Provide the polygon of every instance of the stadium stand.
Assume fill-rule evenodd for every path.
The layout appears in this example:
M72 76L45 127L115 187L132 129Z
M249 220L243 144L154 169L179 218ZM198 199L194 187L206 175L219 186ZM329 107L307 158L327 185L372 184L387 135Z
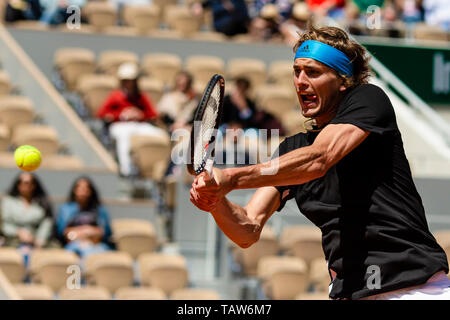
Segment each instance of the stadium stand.
M26 270L24 264L22 255L14 248L2 247L0 250L0 268L4 274L11 283L21 283L25 278Z
M21 299L26 300L53 300L55 295L51 288L49 286L41 284L33 284L19 283L14 285L14 288L17 292Z
M177 289L173 291L170 297L171 300L220 300L220 295L214 290L209 289L191 288L185 288L181 289Z
M168 300L166 293L162 290L158 288L148 287L122 287L117 290L114 296L116 300Z
M110 300L111 296L106 288L99 286L84 286L75 289L65 288L61 289L58 293L59 300Z

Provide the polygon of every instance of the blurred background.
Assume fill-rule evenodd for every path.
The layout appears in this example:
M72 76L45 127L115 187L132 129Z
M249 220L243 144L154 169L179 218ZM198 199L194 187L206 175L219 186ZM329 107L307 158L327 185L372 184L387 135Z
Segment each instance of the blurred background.
M372 82L384 89L393 103L415 182L424 204L430 229L449 256L450 242L450 6L448 0L136 0L89 1L85 0L0 0L0 7L0 218L0 299L327 299L329 277L320 243L320 232L300 214L293 201L269 220L258 243L244 250L231 243L216 226L210 215L196 209L189 201L189 191L192 180L177 157L185 149L187 140L174 133L190 131L193 113L207 81L215 72L224 75L226 82L225 114L221 128L223 143L219 144L220 166L245 165L267 160L284 137L305 130L292 80L292 49L299 34L309 24L338 26L346 30L371 53ZM42 166L34 173L24 173L15 166L13 155L15 148L24 144L36 146L42 153ZM242 205L249 200L254 190L240 190L230 193L230 200ZM275 129L277 133L266 137L258 129Z

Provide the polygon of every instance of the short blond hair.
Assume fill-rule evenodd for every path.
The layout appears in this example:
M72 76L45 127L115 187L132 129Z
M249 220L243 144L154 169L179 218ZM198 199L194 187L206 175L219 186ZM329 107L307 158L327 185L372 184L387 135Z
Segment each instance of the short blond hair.
M353 65L353 75L349 77L339 74L339 75L344 81L344 85L348 88L354 87L368 82L370 75L370 70L369 63L370 57L367 53L366 49L358 43L350 39L345 31L336 27L325 27L315 28L311 23L305 32L298 34L301 36L294 47L294 54L304 41L311 40L319 41L329 45L341 51L349 58Z

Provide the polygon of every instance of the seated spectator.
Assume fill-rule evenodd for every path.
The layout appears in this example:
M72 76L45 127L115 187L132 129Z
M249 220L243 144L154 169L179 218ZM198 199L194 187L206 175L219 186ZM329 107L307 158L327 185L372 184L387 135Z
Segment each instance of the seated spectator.
M249 33L252 39L258 41L282 41L282 36L279 29L279 26L282 20L279 10L274 4L267 4L262 8L258 17L256 17L251 21Z
M5 13L5 22L12 22L22 20L39 20L42 14L41 7L39 0L6 0L7 3Z
M312 14L308 7L306 3L302 2L298 2L293 6L292 11L289 18L283 23L279 27L280 32L283 36L284 40L288 45L293 47L296 43L299 37L299 33L301 33L306 30L308 24L312 19Z
M99 110L96 116L104 120L106 125L109 129L109 134L116 142L116 148L120 170L120 174L126 177L132 173L132 161L130 155L130 140L132 135L147 135L154 136L167 135L166 131L156 126L159 116L150 97L140 91L138 84L138 66L133 63L123 63L118 70L118 77L120 80L120 88L111 92ZM152 120L154 124L150 123Z
M254 0L249 2L249 9L251 18L255 18L259 16L260 16L261 10L268 4L274 5L279 13L283 21L287 19L288 19L289 16L292 9L293 3L295 1L289 0Z
M185 71L181 71L176 75L174 89L167 93L163 94L158 104L157 108L161 115L162 120L171 132L177 129L182 128L190 129L190 124L192 121L194 113L199 101L198 96L193 88L193 78L191 74Z
M5 239L4 245L14 247L18 247L24 256L26 263L28 255L33 248L42 248L49 244L52 234L53 226L52 209L45 190L38 178L34 174L27 172L23 172L16 177L7 195L2 199L1 208L2 225L1 226L2 233Z
M336 20L341 20L345 19L345 10L346 0L305 0L309 8L314 14L318 20L325 17L329 17Z
M123 14L124 10L123 10L126 5L126 7L135 6L147 6L151 4L153 2L150 0L110 0L108 1L116 6L119 18L119 25L124 25L124 19Z
M450 32L450 6L448 0L423 0L422 4L424 11L425 22L430 25L434 25L439 27L448 32Z
M239 34L247 33L247 25L249 22L249 17L246 2L243 0L206 0L204 1L194 3L191 8L194 15L201 16L205 8L211 8L213 17L213 22L215 30L228 36L233 36Z
M73 251L83 258L90 254L104 251L111 250L111 235L112 235L109 215L106 209L101 203L100 196L92 181L87 177L82 176L75 181L71 187L67 201L60 208L57 217L56 223L57 235L64 244L65 249Z
M228 127L247 129L255 126L254 119L256 108L253 100L248 97L248 92L250 88L250 83L248 79L239 77L235 81L235 87L229 94L225 95L224 100L223 109L222 124Z
M86 0L41 0L41 3L44 8L44 11L40 20L42 22L46 24L53 25L58 25L66 22L69 17L74 13L66 9L71 6L76 6L80 8L86 3Z

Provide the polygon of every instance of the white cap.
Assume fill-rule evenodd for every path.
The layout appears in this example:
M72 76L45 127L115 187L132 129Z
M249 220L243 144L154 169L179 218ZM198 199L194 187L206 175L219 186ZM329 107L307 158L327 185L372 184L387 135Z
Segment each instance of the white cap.
M119 66L117 74L119 80L133 80L138 78L138 74L139 72L138 67L135 63L127 62L122 64Z
M300 2L295 4L292 10L292 14L294 17L295 18L301 20L308 20L310 17L311 19L311 12L308 7L306 3L302 2Z

